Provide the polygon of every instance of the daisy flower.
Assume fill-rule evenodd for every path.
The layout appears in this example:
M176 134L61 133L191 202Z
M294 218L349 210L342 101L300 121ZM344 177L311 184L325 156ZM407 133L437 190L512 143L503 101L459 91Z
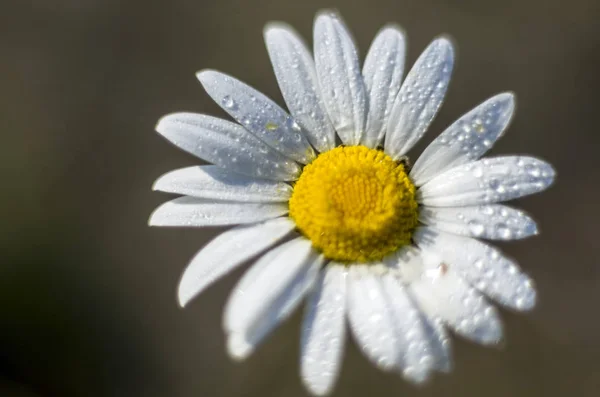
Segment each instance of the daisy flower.
M221 277L252 258L261 255L241 279L226 305L223 324L231 357L244 360L274 328L306 300L301 339L301 377L308 390L319 396L331 391L340 369L346 336L346 321L362 353L380 369L397 372L410 382L423 382L435 371L451 370L449 331L481 344L496 344L502 337L501 320L490 300L517 311L530 310L535 304L534 284L513 261L482 240L518 240L537 233L536 223L524 212L498 203L545 190L553 181L555 172L548 163L528 156L504 156L480 159L503 133L512 117L516 101L512 92L495 95L459 118L434 140L411 167L406 154L425 133L446 95L455 56L451 41L442 35L428 46L402 81L405 57L405 37L396 25L385 26L374 39L361 70L356 48L346 26L334 12L320 12L315 19L313 55L292 28L282 23L267 24L264 34L268 52L289 113L261 93L231 76L208 69L196 74L206 91L237 123L205 115L186 113L169 114L159 121L157 131L176 146L212 164L171 171L157 180L153 189L183 195L160 206L151 216L150 225L203 227L238 225L210 241L190 262L180 281L178 296L182 306Z

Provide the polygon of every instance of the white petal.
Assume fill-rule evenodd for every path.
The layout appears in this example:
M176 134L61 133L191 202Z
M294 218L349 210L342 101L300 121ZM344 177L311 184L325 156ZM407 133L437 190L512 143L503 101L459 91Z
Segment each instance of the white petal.
M487 100L457 120L433 141L425 150L415 163L410 174L415 184L419 186L425 183L438 174L452 168L478 159L486 153L503 133L511 120L515 106L514 95L510 93L502 93Z
M226 170L217 166L208 165L184 168L170 172L162 176L155 182L153 189L156 190L202 198L243 202L287 202L292 194L292 187L285 183L249 177Z
M390 272L381 276L381 280L385 296L393 319L396 337L398 342L397 345L399 357L399 365L405 378L414 382L420 383L425 381L434 365L435 359L432 354L429 342L429 336L426 331L421 315L407 295L406 291L400 280Z
M318 275L323 257L312 250L310 241L302 237L290 241L272 250L259 259L242 278L231 295L226 307L224 317L224 329L234 338L241 339L246 342L246 348L229 350L233 357L242 359L252 352L255 348L272 329L291 314L314 283ZM237 347L244 346L244 343L235 343Z
M343 143L347 145L357 145L360 141L364 131L366 115L366 96L364 84L359 64L358 54L350 34L338 15L330 12L322 12L317 15L314 28L314 48L316 67L324 101L332 122Z
M240 126L224 120L204 115L189 113L178 113L164 116L155 128L158 132L178 147L204 160L219 166L241 174L276 180L296 180L301 171L298 165L272 149Z
M418 140L423 136L442 103L449 83L454 60L454 54L451 42L446 38L435 39L418 59L408 74L398 94L389 117L385 142L385 152L396 159L407 153Z
M434 359L433 368L441 372L447 373L451 372L453 364L452 361L452 351L451 340L442 322L439 318L435 319L430 318L423 314L422 319L427 333L430 346L430 351L433 358Z
M209 226L219 226L252 223L278 217L288 212L288 203L250 203L218 202L185 196L167 202L158 207L152 214L149 221L150 226L186 226L190 227Z
M362 140L362 144L373 149L381 144L386 133L387 121L395 99L400 89L404 68L406 47L404 33L396 26L387 26L380 31L374 40L367 55L363 69L363 74L368 100L368 111L365 134Z
M266 26L264 34L268 51L278 83L288 108L293 116L304 129L307 137L311 144L321 153L335 147L335 131L327 113L320 91L314 62L309 51L300 37L290 26L280 23L271 23Z
M520 270L517 264L504 256L497 250L490 246L471 238L463 237L436 231L425 227L420 227L414 232L413 239L422 249L436 252L450 266L472 285L503 305L518 310L526 310L534 307L536 299L536 292L532 280Z
M213 70L205 70L197 73L197 77L207 92L213 99L219 105L245 128L268 145L288 157L305 164L309 162L315 157L315 153L303 134L300 126L281 108L274 102L253 88L232 77Z
M537 234L537 226L534 220L523 212L503 205L494 204L474 207L433 207L423 206L419 214L419 221L442 231L471 237L496 240L505 240L520 239Z
M308 389L315 395L326 395L331 391L340 371L345 339L346 273L345 266L330 263L321 273L318 281L308 303L303 322L301 344L301 378Z
M220 234L196 254L187 267L179 283L178 295L179 303L182 307L207 287L249 259L277 242L291 231L296 225L287 218L278 218L257 224L240 226Z
M495 308L489 305L481 295L466 283L449 267L441 261L426 260L423 276L418 280L413 281L410 285L410 289L420 308L432 318L440 318L457 333L467 338L482 344L491 344L498 343L502 336L502 326Z
M435 177L420 188L417 192L417 200L420 204L439 207L456 206L468 206L506 201L542 191L551 185L554 179L555 172L550 164L531 157L513 156L488 158L453 168Z
M398 365L399 358L398 351L398 342L390 309L386 301L382 286L374 270L369 267L372 265L351 265L348 271L348 316L351 329L359 347L367 357L371 360L373 364L384 370L390 370Z
M237 360L243 360L252 354L256 346L251 342L246 340L245 335L240 333L232 333L227 336L227 351L231 357Z
M417 340L422 337L427 341L426 345L421 344L423 350L419 352L424 359L419 371L415 371L415 381L418 375L426 376L429 368L437 369L443 372L450 372L452 366L451 355L451 342L443 326L439 320L428 316L427 313L420 313L420 319L421 334L417 334L416 329L412 331L418 336ZM386 265L394 271L398 273L404 283L408 284L422 277L424 265L420 250L413 246L406 246L395 253L387 257L385 261ZM409 290L407 292L412 304L415 307L413 298ZM398 293L389 292L387 295L397 297ZM390 304L393 310L397 302L391 302ZM394 310L399 313L399 309Z

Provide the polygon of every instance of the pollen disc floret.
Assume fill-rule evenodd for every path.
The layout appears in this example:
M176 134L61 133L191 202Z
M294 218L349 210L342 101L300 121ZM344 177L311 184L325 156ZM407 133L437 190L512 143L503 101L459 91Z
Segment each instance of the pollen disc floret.
M366 262L378 260L402 246L410 243L412 233L417 224L417 204L415 198L415 187L406 174L403 164L395 161L381 151L361 146L339 147L322 154L314 161L306 166L294 187L294 191L289 203L290 215L301 232L310 239L315 247L323 252L325 256L332 260L352 262Z

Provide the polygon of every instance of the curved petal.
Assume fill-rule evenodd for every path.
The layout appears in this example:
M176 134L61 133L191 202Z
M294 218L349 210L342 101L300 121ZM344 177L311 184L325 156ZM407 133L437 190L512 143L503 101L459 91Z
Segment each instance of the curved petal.
M493 240L508 240L525 238L537 234L537 226L534 220L522 211L502 205L484 205L473 207L433 207L423 206L419 214L419 221L426 225L442 231L460 235Z
M422 383L427 379L435 361L429 342L429 336L426 332L420 313L407 295L405 288L397 277L389 273L381 276L383 291L393 319L394 329L397 338L398 356L399 366L405 378L417 383Z
M201 198L242 202L287 202L291 196L293 190L290 185L285 183L249 177L226 170L217 166L208 165L183 168L168 173L160 177L153 185L154 190L191 196Z
M360 69L358 55L353 41L347 29L337 14L330 12L321 12L316 17L314 29L314 50L316 67L323 98L331 120L343 143L347 145L357 145L360 141L364 131L366 114L366 96L363 78Z
M282 23L270 23L265 27L264 36L270 58L279 86L288 108L293 116L304 129L309 141L320 153L335 148L335 131L327 113L320 91L314 62L309 51L300 37L290 26Z
M185 270L179 284L178 295L179 303L182 307L207 287L249 259L277 242L294 229L295 224L287 218L278 218L257 224L240 226L220 234L196 254Z
M212 70L205 70L197 73L197 77L207 92L213 99L219 105L245 128L268 145L288 157L305 164L309 163L315 157L315 153L303 134L301 128L294 119L290 116L274 102L258 91L242 82L228 75Z
M536 293L532 280L526 274L522 273L517 264L504 256L494 248L471 238L458 236L436 231L426 227L419 227L413 235L413 239L422 249L435 252L451 267L468 281L472 285L503 305L518 310L527 310L535 307Z
M441 372L447 373L451 372L453 364L452 359L452 349L451 340L441 320L429 318L426 314L422 314L422 318L425 330L428 336L430 347L430 353L433 358L433 368ZM414 299L411 294L411 298L414 302Z
M382 142L386 132L387 121L395 99L400 89L404 69L406 45L404 33L397 26L386 26L378 33L371 46L367 55L363 69L363 74L368 100L368 110L365 133L360 143L370 148L375 148Z
M430 317L427 313L421 313L419 318L422 336L418 334L417 339L423 338L428 342L425 344L419 343L421 349L424 349L420 353L424 358L424 363L414 371L413 379L418 379L418 376L427 376L430 368L449 373L452 367L451 354L451 342L440 320L435 318ZM422 277L424 268L423 261L420 250L413 246L406 246L392 255L388 256L385 260L386 265L398 273L405 284L409 284L414 281L418 280ZM414 298L411 293L410 289L404 289L411 302L412 307L416 307ZM389 292L388 295L398 296L398 293ZM393 302L390 304L393 310L396 303ZM402 316L396 315L397 318L405 318ZM416 331L412 330L416 337Z
M450 126L429 145L415 163L410 173L411 177L417 186L422 185L437 175L449 169L478 159L486 153L503 133L511 120L515 106L514 94L510 93L502 93L487 100L464 115Z
M391 313L381 284L371 265L351 265L348 271L348 315L350 327L359 347L374 365L384 370L390 370L398 366L399 361L398 348L398 341Z
M507 156L505 157L488 158L453 168L435 177L420 188L417 192L417 200L420 204L437 207L455 207L488 204L510 200L542 191L551 185L554 179L555 172L550 164L532 157L518 156Z
M209 116L190 113L177 113L162 117L155 129L167 139L180 148L202 159L218 166L240 174L275 180L286 181L296 180L300 172L300 167L294 162L281 155L251 134L239 125L224 120Z
M442 37L433 41L418 59L413 67L409 72L397 96L389 117L385 142L385 152L393 158L397 159L406 154L424 134L435 116L443 101L449 83L454 60L454 54L452 44L447 38Z
M495 308L487 304L482 296L467 284L450 268L442 262L432 257L425 260L425 265L423 276L410 284L410 289L420 308L429 316L435 318L440 318L457 333L467 338L482 344L494 344L500 342L502 335L502 326Z
M273 249L258 260L242 278L231 295L225 309L224 320L224 327L230 337L229 352L234 358L243 359L248 356L261 341L273 328L290 315L313 285L318 275L320 267L323 262L323 257L312 250L310 242L303 237L299 237Z
M189 227L210 226L217 226L254 223L281 216L288 212L288 204L280 203L249 203L221 202L185 196L167 202L158 207L150 216L149 226L185 226Z
M330 263L321 273L308 303L302 326L301 351L301 378L308 389L315 395L326 395L331 391L340 371L345 339L346 271L345 266Z

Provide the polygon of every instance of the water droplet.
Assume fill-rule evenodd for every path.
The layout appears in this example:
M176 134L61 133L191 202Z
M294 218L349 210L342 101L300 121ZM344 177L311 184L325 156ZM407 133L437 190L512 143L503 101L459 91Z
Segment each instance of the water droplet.
M477 237L481 236L484 232L485 228L483 224L477 221L474 220L470 220L468 224L470 230L473 235Z
M223 106L227 109L234 109L236 106L236 104L234 100L229 96L224 96L221 101Z
M525 167L526 172L530 175L534 177L539 177L541 174L541 172L539 168L531 164L526 164Z
M507 239L511 238L512 234L512 233L509 227L508 228L505 224L499 223L501 224L496 225L497 233L501 238L506 239Z
M505 187L499 180L495 179L490 179L488 183L490 188L498 193L504 193L506 189Z
M493 215L494 213L494 208L491 206L485 206L481 208L481 212L485 215Z
M300 126L295 120L290 118L289 120L288 118L288 124L291 129L297 132L301 131L301 127Z

